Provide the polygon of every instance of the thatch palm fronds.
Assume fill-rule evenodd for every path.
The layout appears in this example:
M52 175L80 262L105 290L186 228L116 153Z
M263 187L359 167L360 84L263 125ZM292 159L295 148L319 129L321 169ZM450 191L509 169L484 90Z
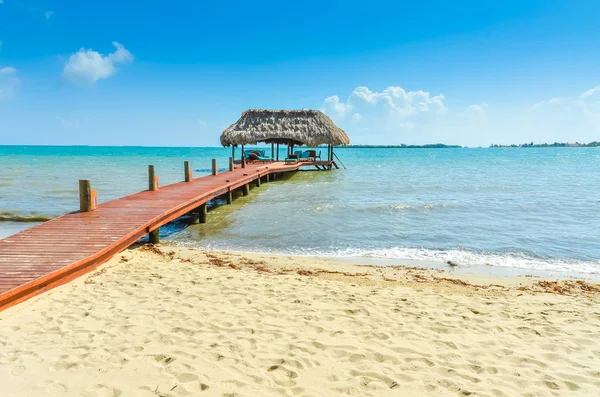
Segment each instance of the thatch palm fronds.
M223 146L255 144L259 142L276 143L291 145L305 145L313 147L324 144L333 145L348 145L350 141L346 133L334 124L332 120L322 112L315 110L271 110L251 109L243 112L241 118L222 133L220 139Z

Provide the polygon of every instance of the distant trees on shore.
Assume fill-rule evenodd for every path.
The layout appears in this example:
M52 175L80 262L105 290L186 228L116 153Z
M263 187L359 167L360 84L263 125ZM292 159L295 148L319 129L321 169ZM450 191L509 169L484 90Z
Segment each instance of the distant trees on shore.
M435 144L415 145L408 145L404 144L398 145L349 145L345 147L352 148L404 148L408 149L419 148L460 148L463 146L455 145L447 145L439 143Z
M555 142L551 144L546 143L540 144L534 144L533 142L529 143L520 144L504 145L499 145L493 144L489 147L495 148L518 147L522 148L537 147L600 147L600 141L594 141L586 144L577 142Z

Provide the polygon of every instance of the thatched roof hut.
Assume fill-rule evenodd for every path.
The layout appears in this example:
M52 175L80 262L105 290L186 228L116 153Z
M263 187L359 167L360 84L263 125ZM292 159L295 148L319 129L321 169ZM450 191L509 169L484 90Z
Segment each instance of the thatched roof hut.
M331 145L348 145L350 141L346 133L334 124L332 120L322 112L315 110L271 110L251 109L243 112L241 118L225 130L220 137L221 143L224 147L231 146L254 144L260 142L291 145L305 145L313 147L324 144Z

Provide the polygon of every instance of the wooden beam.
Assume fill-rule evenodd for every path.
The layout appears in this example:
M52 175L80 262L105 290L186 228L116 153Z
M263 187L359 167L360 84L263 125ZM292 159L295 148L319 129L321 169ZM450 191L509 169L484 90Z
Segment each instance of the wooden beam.
M191 182L192 180L192 171L190 170L190 166L189 161L184 161L184 174L185 182Z
M159 229L161 228L157 228L154 230L150 231L149 236L148 234L149 240L149 242L152 244L157 244L160 242L159 233Z
M234 169L234 161L233 157L229 157L229 171L233 171Z
M218 171L216 159L212 159L212 175L217 175L218 173Z
M91 189L91 184L89 180L79 180L79 189L80 211L83 212L89 212L95 210L97 207L97 192Z
M148 168L148 172L149 190L151 191L155 191L159 189L158 178L159 177L155 175L155 170L153 165L149 165Z
M206 223L207 215L207 207L205 202L198 207L198 213L199 223L203 224Z

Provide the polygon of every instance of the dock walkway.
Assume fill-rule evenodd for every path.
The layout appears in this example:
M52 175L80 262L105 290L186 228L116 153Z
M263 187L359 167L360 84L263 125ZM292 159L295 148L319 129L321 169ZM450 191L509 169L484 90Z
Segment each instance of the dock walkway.
M155 191L144 191L101 204L92 212L74 212L51 220L6 238L0 241L0 311L48 290L68 282L92 270L146 235L173 220L198 208L210 200L244 186L273 174L297 170L304 166L331 166L331 162L319 162L288 164L281 162L248 166L230 171L202 177L161 187Z

